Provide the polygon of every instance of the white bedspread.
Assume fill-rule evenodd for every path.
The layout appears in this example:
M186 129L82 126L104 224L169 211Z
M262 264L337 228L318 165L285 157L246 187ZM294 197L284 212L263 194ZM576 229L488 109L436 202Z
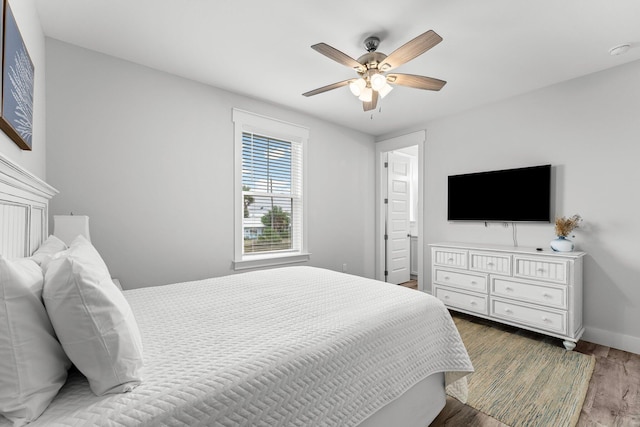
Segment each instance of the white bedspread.
M234 275L194 282L126 291L143 337L145 359L144 382L131 393L98 397L91 394L86 380L76 372L43 415L31 426L149 426L204 425L227 426L349 426L356 425L425 377L437 372L451 372L450 381L463 377L473 369L454 324L442 303L424 293L355 276L309 267L290 267Z

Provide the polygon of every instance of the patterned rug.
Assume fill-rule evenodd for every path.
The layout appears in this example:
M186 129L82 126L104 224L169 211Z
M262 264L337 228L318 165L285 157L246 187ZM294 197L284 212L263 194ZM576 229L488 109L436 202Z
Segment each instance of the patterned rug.
M468 377L469 391L468 405L512 427L573 427L577 423L595 365L595 357L571 351L565 351L560 342L554 345L500 330L494 327L453 317L476 371Z

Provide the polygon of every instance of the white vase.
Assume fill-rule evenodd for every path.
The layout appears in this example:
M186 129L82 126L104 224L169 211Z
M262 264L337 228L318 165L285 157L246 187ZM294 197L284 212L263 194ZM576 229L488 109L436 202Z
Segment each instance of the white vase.
M571 252L574 248L574 244L563 236L559 236L550 242L550 246L553 251L562 252Z

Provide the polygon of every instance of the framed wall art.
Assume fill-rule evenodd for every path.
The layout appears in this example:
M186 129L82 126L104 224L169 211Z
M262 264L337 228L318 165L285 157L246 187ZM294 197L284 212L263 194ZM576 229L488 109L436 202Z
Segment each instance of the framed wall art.
M2 39L2 94L0 116L0 128L23 150L32 150L33 114L34 82L34 66L29 55L8 1L0 0L2 4L2 16L0 20L2 27L0 32Z

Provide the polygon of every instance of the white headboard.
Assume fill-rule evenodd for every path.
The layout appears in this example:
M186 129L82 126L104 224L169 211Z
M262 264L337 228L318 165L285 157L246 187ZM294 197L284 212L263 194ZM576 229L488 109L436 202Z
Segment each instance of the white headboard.
M0 254L7 257L21 257L30 256L48 236L48 202L58 191L37 177L11 161L0 154Z

